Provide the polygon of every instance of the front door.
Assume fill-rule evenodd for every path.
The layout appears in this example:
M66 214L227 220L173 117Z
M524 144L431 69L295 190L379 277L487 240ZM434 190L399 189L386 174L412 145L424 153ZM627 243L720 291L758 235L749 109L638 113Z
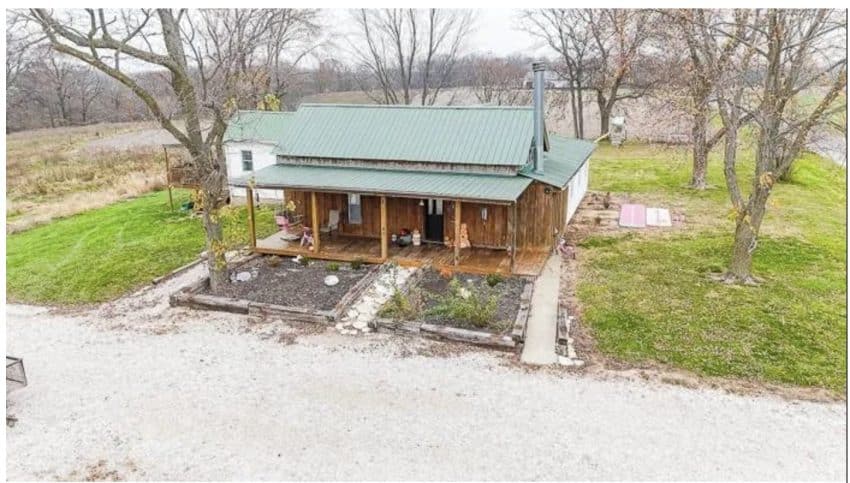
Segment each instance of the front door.
M424 239L427 241L440 242L444 242L443 233L443 200L439 199L427 199L425 206L425 233Z

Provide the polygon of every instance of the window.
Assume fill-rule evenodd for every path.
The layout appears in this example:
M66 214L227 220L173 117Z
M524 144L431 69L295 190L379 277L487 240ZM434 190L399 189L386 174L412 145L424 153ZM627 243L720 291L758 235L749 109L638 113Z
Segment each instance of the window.
M248 150L241 151L242 162L242 166L243 172L253 171L253 166L252 151Z
M428 215L443 215L443 199L428 199Z
M348 224L362 224L362 216L360 194L348 194Z

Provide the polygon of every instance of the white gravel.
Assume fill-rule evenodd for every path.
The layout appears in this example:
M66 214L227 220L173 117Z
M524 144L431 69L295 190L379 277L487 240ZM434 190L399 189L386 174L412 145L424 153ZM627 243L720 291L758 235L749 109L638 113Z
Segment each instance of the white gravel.
M7 468L9 480L102 478L203 480L259 479L843 479L845 472L845 412L844 405L794 402L772 397L750 397L643 382L520 369L509 355L480 351L456 351L440 355L426 355L450 346L376 334L352 338L328 332L307 336L280 323L252 324L241 316L167 308L166 294L201 271L197 269L176 280L97 309L70 314L54 314L32 307L8 306L7 352L24 358L31 386L10 394L10 412L20 418L16 426L7 429Z

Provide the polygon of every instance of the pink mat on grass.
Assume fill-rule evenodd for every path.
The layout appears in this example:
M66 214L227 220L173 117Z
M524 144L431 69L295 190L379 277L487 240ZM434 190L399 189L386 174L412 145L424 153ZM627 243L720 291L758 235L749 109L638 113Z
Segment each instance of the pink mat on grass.
M646 225L646 209L645 205L639 204L624 204L621 207L619 222L620 227L637 228L644 228Z

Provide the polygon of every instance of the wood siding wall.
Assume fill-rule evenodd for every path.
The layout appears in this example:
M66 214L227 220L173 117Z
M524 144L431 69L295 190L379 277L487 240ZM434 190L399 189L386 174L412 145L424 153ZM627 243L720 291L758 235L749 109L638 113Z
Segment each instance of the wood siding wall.
M464 202L461 211L461 222L467 224L470 242L475 247L507 247L511 243L507 226L509 206ZM319 210L319 223L324 226L328 224L330 210L340 210L340 234L378 239L380 235L380 197L361 195L362 224L347 224L347 198L345 194L317 192L317 206ZM387 197L387 226L390 234L400 232L402 228L417 229L424 234L425 216L425 208L419 205L419 199ZM285 201L295 201L297 212L304 217L305 224L309 225L312 216L310 197L310 192L287 189L285 193ZM454 238L454 201L444 200L444 235ZM487 207L487 221L482 219L481 209Z
M563 232L566 219L566 206L567 194L566 190L558 190L536 181L520 196L517 202L517 223L518 227L517 238L517 247L519 251L527 250L531 251L551 249L554 245L557 235ZM546 193L547 189L551 192Z
M507 225L509 211L508 206L479 203L463 202L461 208L461 223L466 223L471 245L477 247L505 248L511 244ZM444 206L444 234L454 239L454 223L455 211L453 202L446 202ZM487 221L483 220L481 210L487 207Z

